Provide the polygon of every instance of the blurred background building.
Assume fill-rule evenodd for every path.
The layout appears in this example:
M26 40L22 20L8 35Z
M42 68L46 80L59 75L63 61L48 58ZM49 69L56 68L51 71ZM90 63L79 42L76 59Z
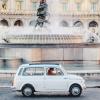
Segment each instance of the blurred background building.
M36 30L32 27L34 27L36 23L37 15L36 17L38 7L40 2L40 0L0 0L0 41L1 45L13 44L15 46L14 48L10 46L11 47L5 46L0 48L0 66L4 68L5 66L16 67L22 63L44 61L49 61L63 63L82 63L80 64L87 63L85 64L90 63L99 64L100 62L100 49L99 47L95 47L90 44L91 46L85 46L80 48L80 45L88 42L90 43L94 43L98 44L99 43L100 31L100 0L47 0L48 6L48 11L50 14L48 19L51 23L55 23L53 28L49 31L46 28L41 31L41 29L37 30ZM20 48L16 47L16 43L17 44L28 44L26 45L35 44L33 45L39 44L43 44L41 45L47 44L48 46L46 47L40 47L28 48L24 46L24 48ZM49 47L49 43L50 44L55 44L59 45L59 44L63 45L74 44L70 47L66 46L60 47L62 46ZM89 37L92 33L96 38L96 41L95 39L91 39L91 41L88 41ZM60 28L61 26L61 30L59 30L55 27L56 23ZM74 45L75 43L79 44L79 46L75 47ZM52 32L51 34L51 30L56 30L58 31L54 31L54 35Z
M92 27L97 28L96 31L100 31L100 30L98 30L100 27L100 8L100 1L98 0L65 0L47 0L47 4L49 1L48 7L49 5L49 12L51 17L55 18L51 15L54 14L54 16L59 16L60 18L59 24L64 27L68 28L75 27L81 28L83 32L88 31L89 28ZM11 27L15 26L19 26L21 27L34 25L36 18L37 9L39 5L40 0L0 0L0 25Z

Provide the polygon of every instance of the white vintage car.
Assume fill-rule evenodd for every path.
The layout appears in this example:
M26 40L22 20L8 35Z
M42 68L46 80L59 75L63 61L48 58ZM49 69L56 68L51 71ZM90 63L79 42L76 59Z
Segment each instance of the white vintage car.
M80 96L82 92L82 91L85 87L85 83L83 82L85 82L83 78L79 76L68 74L60 64L24 64L20 66L15 76L13 84L13 89L15 89L17 91L22 92L23 96L28 96L26 97L34 95L34 93L38 92L49 93L57 92L62 93L67 93L72 96Z

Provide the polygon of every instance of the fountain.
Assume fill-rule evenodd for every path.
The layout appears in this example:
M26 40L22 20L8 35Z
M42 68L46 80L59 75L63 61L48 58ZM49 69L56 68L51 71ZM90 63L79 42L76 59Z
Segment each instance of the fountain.
M89 33L88 31L84 38L85 42L90 43L99 43L100 41L100 37L98 33L96 32L94 28L92 28L92 29Z
M66 62L72 61L74 63L76 62L81 63L79 62L83 63L87 61L88 63L88 59L95 62L98 61L97 58L99 54L98 49L97 47L96 50L87 48L89 46L84 44L86 43L90 43L89 44L92 48L92 44L94 43L98 43L100 39L99 40L99 35L93 30L90 32L84 32L84 30L82 28L70 26L68 27L64 27L60 25L59 24L62 19L60 15L60 11L56 9L60 7L59 6L61 0L40 0L38 10L37 8L36 20L35 18L36 23L34 26L30 26L20 27L19 26L13 27L0 27L0 43L8 44L8 46L11 42L11 51L9 49L6 54L11 54L10 56L14 55L15 59L19 54L19 58L24 58L25 60L36 61L41 60L39 61L46 60L51 60L50 58L54 59L55 58L54 62L57 60L63 62L68 63ZM12 47L13 46L12 44L19 46L20 44L24 45L25 49L28 49L27 51L23 50L21 51L16 49L15 47L14 51ZM40 44L44 44L43 45L47 44L47 48L42 48ZM34 43L35 45L35 49L34 47L30 48L30 52L28 47L28 45L29 47L31 43L33 47ZM97 56L94 57L95 56L91 57L91 53L92 54L96 54L96 52L98 52ZM49 43L50 45L55 44L51 47L53 48L49 47ZM29 53L28 57L24 57L24 56ZM80 48L80 45L84 45L84 47ZM50 51L50 55L49 56L48 50L52 50ZM6 45L3 51L5 51ZM56 6L56 7L54 10L53 8ZM12 51L13 51L15 52L13 54ZM86 56L89 54L90 56ZM74 45L76 44L77 46ZM85 33L85 37L84 35ZM38 45L39 43L39 47ZM85 47L86 45L86 49ZM3 52L2 54L4 54ZM3 57L4 55L1 57ZM91 58L95 58L93 59ZM77 44L78 43L80 44ZM33 57L30 57L31 56ZM4 62L5 64L5 61Z
M36 24L33 26L17 27L19 26L13 27L6 27L5 32L2 32L1 36L2 38L2 44L3 42L6 43L31 43L33 44L48 43L46 44L51 43L49 44L54 43L58 44L61 43L78 43L82 42L82 39L83 33L80 28L74 27L66 27L60 26L61 17L60 19L59 15L60 13L58 9L56 8L59 8L60 1L58 0L40 0L39 6L37 10L37 13L35 17L37 17L36 20ZM54 8L56 9L53 9ZM72 39L74 40L71 40Z

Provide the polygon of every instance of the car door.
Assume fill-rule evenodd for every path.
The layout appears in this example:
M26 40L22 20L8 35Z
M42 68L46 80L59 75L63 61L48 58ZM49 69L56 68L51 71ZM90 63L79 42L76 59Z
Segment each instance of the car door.
M67 87L67 77L63 75L65 74L60 70L62 69L56 68L54 68L55 74L53 75L48 75L48 69L50 68L47 68L47 73L45 77L45 87L46 91L66 91Z
M44 91L44 68L42 67L40 67L36 66L38 67L33 67L25 68L23 75L24 75L25 82L24 83L32 84L34 87L36 91Z

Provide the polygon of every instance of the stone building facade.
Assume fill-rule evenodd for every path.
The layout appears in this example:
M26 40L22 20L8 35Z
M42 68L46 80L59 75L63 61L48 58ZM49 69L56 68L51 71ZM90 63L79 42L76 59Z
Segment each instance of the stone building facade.
M53 34L49 33L51 32L50 30L48 34L44 34L43 30L43 34L38 34L37 30L35 31L31 31L34 33L28 33L27 35L27 30L31 25L31 28L34 27L37 17L36 15L40 0L0 0L0 43L7 44L11 43L12 44L22 44L24 43L28 45L29 44L60 44L75 43L84 43L84 36L92 32L99 36L100 36L100 0L47 0L48 6L48 12L50 13L50 17L49 19L51 23L56 23L57 21L57 25L62 28L63 32ZM98 47L91 46L90 48L86 46L86 48L74 47L73 46L69 47L58 47L60 46L55 47L51 47L47 46L49 47L41 47L27 48L27 46L24 48L20 48L14 47L16 48L8 47L4 47L0 48L0 64L1 68L5 64L13 67L13 68L17 66L22 63L42 61L48 61L60 63L70 63L74 61L77 61L74 63L90 63L99 64L100 58L100 48ZM6 36L4 30L8 30L6 31L7 32ZM23 29L25 29L24 31L20 31ZM8 32L9 29L12 32ZM20 30L18 32L14 31ZM38 31L42 33L41 30ZM13 32L15 33L11 34L9 34ZM70 33L72 34L70 36L69 32ZM12 31L14 29L16 30Z
M100 28L100 1L98 0L65 0L47 0L48 5L49 7L49 11L52 19L52 17L55 18L52 16L54 13L54 16L59 16L60 18L59 24L64 27L78 27L84 29L86 32L90 27L94 27L98 28L96 30ZM0 0L0 24L3 25L10 27L18 25L19 26L28 26L33 25L34 21L36 18L36 14L37 10L40 0Z

